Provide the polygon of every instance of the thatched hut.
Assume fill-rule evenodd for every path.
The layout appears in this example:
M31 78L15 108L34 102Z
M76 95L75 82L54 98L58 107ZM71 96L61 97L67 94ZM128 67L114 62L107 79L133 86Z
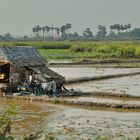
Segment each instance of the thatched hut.
M41 82L48 81L52 81L52 80L56 81L57 85L57 88L60 88L63 84L65 80L66 79L62 76L53 71L47 67L48 63L38 52L35 48L29 46L23 47L19 46L21 47L1 47L0 50L0 83L9 83L9 81L14 81L12 82L17 83L22 82L29 79L30 75L32 75L32 78L36 79Z

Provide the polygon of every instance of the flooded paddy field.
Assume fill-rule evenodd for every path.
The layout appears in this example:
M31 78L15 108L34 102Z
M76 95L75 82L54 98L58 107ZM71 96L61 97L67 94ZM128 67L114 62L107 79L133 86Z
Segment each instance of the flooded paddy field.
M106 137L112 140L123 140L128 137L132 139L132 140L139 136L140 134L140 113L127 113L103 111L98 111L72 108L66 108L68 109L64 109L60 114L60 112L51 117L48 123L47 124L48 128L44 129L46 133L51 130L52 133L58 137L58 139L72 139L85 140L89 139L93 140L98 136Z
M119 94L117 93L124 94L128 94L136 96L140 96L139 88L140 86L140 75L137 75L133 76L129 76L117 78L109 79L105 79L98 81L94 81L79 83L69 84L65 86L69 89L73 88L73 89L82 91L83 92L109 92ZM87 77L93 77L110 75L125 74L129 73L140 72L140 68L97 68L81 66L70 66L68 67L52 67L50 68L54 70L67 78L66 79L66 80L70 80Z
M56 113L56 107L55 107L52 105L48 105L48 104L44 106L44 104L31 102L29 101L16 100L12 99L8 99L2 98L0 96L0 108L6 108L11 106L15 106L18 114L13 120L12 129L12 134L18 136L18 135L23 136L30 133L38 131L38 130L43 123L48 117L49 115L54 113L55 111Z
M136 112L132 110L129 111L124 109L122 112L117 112L114 108L110 111L104 108L102 109L98 108L98 110L88 108L84 107L84 109L77 106L68 106L54 105L43 102L37 102L21 100L9 99L5 99L0 97L0 107L6 107L12 105L17 106L18 114L15 118L12 125L12 134L20 139L21 135L22 136L36 132L40 130L40 127L43 131L43 135L52 135L56 140L67 140L71 139L86 140L94 140L98 136L104 137L108 138L112 140L124 140L128 138L134 140L138 137L140 137L140 115L139 111ZM130 76L118 78L87 82L65 85L69 89L79 90L83 92L109 92L117 94L128 94L136 96L140 96L139 90L140 84L140 75ZM140 68L103 68L81 67L77 66L75 67L51 67L51 69L66 77L66 80L75 79L85 77L97 76L115 74L119 74L135 72L140 72ZM140 105L140 101L136 99L123 100L123 99L104 98L100 97L96 98L91 96L87 97L76 97L64 98L65 100L72 101L93 102L100 103L119 104ZM42 135L42 140L45 140Z
M140 135L140 121L139 117L140 113L134 113L128 112L130 113L119 112L101 111L77 109L71 109L63 112L63 116L54 116L55 120L49 123L53 130L54 126L57 133L64 129L67 133L67 130L75 131L78 133L76 134L69 133L73 136L79 138L83 138L88 139L86 138L95 139L92 137L96 137L96 135L100 135L109 137L111 139L117 139L115 140L123 139L127 139L129 136L131 140ZM140 74L135 76L130 76L119 78L109 79L97 81L93 81L66 85L67 88L77 90L84 92L106 92L118 94L127 94L136 96L140 96L139 88L140 86ZM134 72L139 72L140 70L139 68L98 68L78 66L66 67L51 67L52 69L66 77L66 81L67 80L75 79L83 77L92 77L116 74L122 74ZM136 100L131 99L131 100L116 99L97 97L99 98L91 97L72 97L64 100L79 102L91 102L100 103L121 104L140 105L140 101L136 99ZM62 123L57 120L65 119L66 120ZM135 130L135 126L139 126L136 128ZM54 125L55 122L55 126Z
M89 138L92 140L98 136L107 137L111 139L117 139L115 140L127 138L135 139L135 138L140 136L140 113L132 112L121 112L105 111L89 110L70 107L51 105L50 104L34 102L9 99L6 99L0 98L1 106L15 105L17 107L19 116L15 117L15 121L13 121L12 128L12 133L20 139L21 136L31 133L33 133L41 129L43 129L43 134L53 135L54 138L60 140L75 139L82 140L86 140ZM43 137L42 135L42 140L44 140Z
M79 79L77 78L91 77L102 76L106 75L121 74L125 74L135 72L140 72L140 68L94 68L91 66L88 67L84 66L72 66L62 67L64 66L60 67L53 67L51 66L50 68L63 76L66 77L66 80Z
M95 81L91 82L93 81L83 83L68 85L67 88L73 88L77 90L80 90L84 92L109 92L119 94L117 93L123 94L127 94L136 96L140 96L140 90L139 92L140 82L140 75L135 75L137 76L120 77L122 78L111 79L98 81Z

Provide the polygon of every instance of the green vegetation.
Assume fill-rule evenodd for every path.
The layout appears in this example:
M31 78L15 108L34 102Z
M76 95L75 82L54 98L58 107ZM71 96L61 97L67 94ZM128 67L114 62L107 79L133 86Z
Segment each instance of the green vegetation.
M71 43L64 42L60 42L56 41L57 42L53 41L55 42L51 41L31 41L27 42L0 42L0 46L11 46L9 47L17 46L32 46L38 49L69 49L71 47Z
M86 59L138 59L140 56L140 41L99 41L101 42L95 41L51 41L32 41L28 42L0 42L0 46L32 46L36 48L41 53L43 57L49 60L70 60L72 61Z
M13 115L14 116L17 114L16 109L14 106L10 106L12 107L9 107L3 110L4 111L0 110L1 114L0 112L0 128L1 128L6 124L8 123L6 122L12 122Z
M5 107L7 108L3 107L2 108L1 110L0 108L0 140L13 140L14 139L11 135L10 137L11 133L11 124L13 120L13 118L17 113L16 108L13 106L9 107Z
M63 60L70 60L72 61L86 59L138 59L140 56L140 42L121 42L117 41L119 42L67 42L70 47L69 49L59 49L59 46L58 49L38 49L41 54L47 59L51 59L52 60L56 59Z

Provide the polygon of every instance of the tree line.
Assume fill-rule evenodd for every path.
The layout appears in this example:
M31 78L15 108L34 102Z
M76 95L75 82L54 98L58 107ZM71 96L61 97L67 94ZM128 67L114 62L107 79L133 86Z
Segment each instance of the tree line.
M1 41L14 40L135 40L140 39L140 28L136 28L132 29L132 25L129 23L124 25L122 24L114 24L110 25L109 29L111 30L107 31L107 27L99 24L97 32L95 34L90 28L86 28L83 32L81 36L78 32L71 32L72 26L72 24L71 23L67 23L61 26L60 27L51 25L50 27L49 25L43 26L37 25L32 28L33 36L28 37L28 36L25 35L25 36L17 38L13 37L10 33L4 35L0 35L0 39Z
M94 34L90 28L85 28L87 29L83 30L83 34L81 35L80 36L77 32L71 33L72 24L71 23L67 23L67 24L60 26L62 27L46 26L42 27L38 25L33 28L34 37L36 38L51 39L55 39L66 40L64 39L73 40L125 40L136 39L140 39L140 28L131 29L132 27L133 26L129 23L124 25L122 24L114 24L110 25L110 32L107 32L107 30L106 26L100 25L99 24L97 33Z
M39 38L37 37L41 37L41 34L43 38L47 37L51 38L50 37L52 38L57 37L57 38L61 37L65 37L66 35L70 34L70 29L72 28L72 24L70 23L66 23L68 24L63 25L60 27L49 26L47 25L42 27L39 25L35 25L37 26L33 27L32 32L33 30L33 35L34 33L35 37Z

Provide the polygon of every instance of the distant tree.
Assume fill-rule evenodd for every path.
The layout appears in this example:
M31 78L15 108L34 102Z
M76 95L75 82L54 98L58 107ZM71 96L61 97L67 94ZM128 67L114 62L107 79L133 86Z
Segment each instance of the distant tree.
M128 25L124 25L124 29L126 30L131 28L131 24L126 24Z
M88 39L93 38L93 34L91 30L89 29L91 28L86 28L85 32L84 30L83 32L83 36Z
M26 36L25 34L23 37L23 40L27 40L28 38L27 34Z
M0 36L0 40L2 41L3 40L3 36L1 34Z
M49 26L45 26L45 31L48 37L49 34L50 28Z
M58 38L60 35L60 33L61 29L57 27L58 28L55 28Z
M38 36L40 36L41 28L38 24L36 27L36 28Z
M119 31L124 31L131 28L131 24L124 25L118 24L113 24L115 25L111 25L110 28L112 30L117 30L119 34L121 32Z
M110 28L112 30L117 30L119 34L120 31L123 27L119 24L113 24L115 25L111 25Z
M106 32L106 28L107 27L100 25L98 27L98 33L97 31L96 37L102 39L106 38L107 30Z
M67 34L70 33L70 29L72 28L72 24L71 23L67 23L65 26L67 31Z
M38 25L36 26L32 29L34 31L32 32L36 34L36 37L39 37L40 36L40 32L42 28Z
M78 37L79 36L77 32L74 32L73 35L74 37Z
M130 38L137 38L135 39L140 38L140 28L136 28L132 30L133 31L128 32Z
M45 37L45 33L46 27L41 27L42 32L43 36L43 39Z
M108 36L107 35L108 39L112 40L115 39L116 35L112 30L111 30Z
M51 26L50 29L52 32L52 37L54 37L54 33L55 27L53 26Z
M61 36L63 39L66 38L66 31L67 29L66 25L63 25L60 29L61 33Z
M36 27L33 27L32 31L34 32L32 33L36 35L37 31Z
M10 33L6 33L3 37L3 39L9 41L10 40L14 40L14 39Z

